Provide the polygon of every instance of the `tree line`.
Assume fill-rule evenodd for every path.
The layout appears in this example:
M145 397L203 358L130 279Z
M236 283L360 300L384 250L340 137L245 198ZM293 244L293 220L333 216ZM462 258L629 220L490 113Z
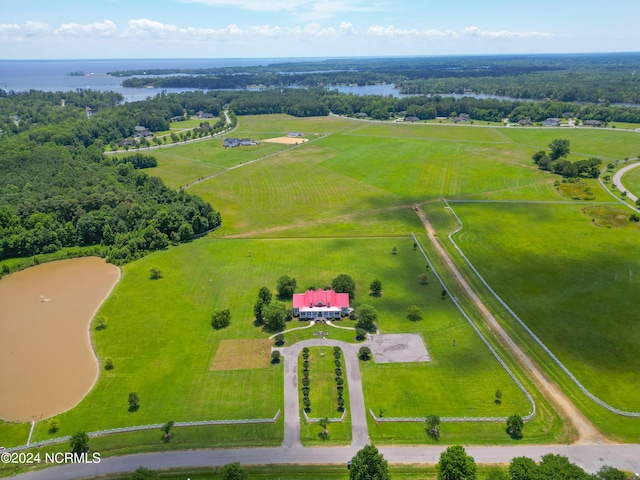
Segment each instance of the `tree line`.
M332 59L321 61L278 63L264 66L187 69L171 69L116 71L112 75L129 77L122 84L127 87L144 87L150 85L159 88L242 89L257 85L280 88L293 86L302 87L341 85L370 85L394 82L404 94L437 94L464 93L466 89L479 93L503 96L520 99L552 100L566 102L600 102L640 104L640 81L635 74L640 57L635 53L621 54L476 56L348 59Z
M156 116L163 122L169 122L165 117L179 111L182 116L186 107L193 109L200 107L209 100L201 93L181 97L161 95L146 106L139 103L112 106L119 101L114 94L78 91L62 93L31 92L5 96L0 104L0 112L11 112L12 117L24 114L18 119L10 118L15 128L10 132L2 130L0 141L0 260L55 252L63 248L95 246L110 262L123 263L138 258L148 252L186 241L221 224L220 214L199 197L168 188L160 179L146 175L142 170L158 164L153 156L137 154L118 159L103 155L105 140L126 136L137 121ZM91 106L103 109L89 118L84 111ZM5 263L2 274L8 273Z

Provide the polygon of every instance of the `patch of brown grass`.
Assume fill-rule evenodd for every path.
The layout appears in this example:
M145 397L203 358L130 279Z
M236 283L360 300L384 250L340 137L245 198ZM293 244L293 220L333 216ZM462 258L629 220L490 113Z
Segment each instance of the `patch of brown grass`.
M308 141L308 139L299 137L278 137L264 140L261 141L269 143L274 143L290 145L294 145L304 143Z
M210 367L210 371L229 370L268 368L270 363L272 340L268 339L247 339L243 340L221 340L213 360Z

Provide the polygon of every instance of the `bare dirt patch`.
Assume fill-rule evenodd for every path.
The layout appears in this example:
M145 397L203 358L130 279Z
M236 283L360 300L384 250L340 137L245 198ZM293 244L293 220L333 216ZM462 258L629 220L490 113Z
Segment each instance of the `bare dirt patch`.
M120 278L120 269L96 257L86 257L42 264L7 276L0 280L0 304L2 308L0 319L0 417L13 421L39 420L73 408L90 390L98 377L99 366L90 341L89 325L95 313Z
M290 145L295 145L304 143L309 141L308 139L299 137L276 137L276 138L261 140L262 142L273 143L283 144Z
M370 336L370 343L372 352L376 363L392 363L415 362L426 362L432 360L420 335L416 334L378 334Z
M221 340L212 363L209 371L251 369L266 368L270 367L270 361L272 341L268 339L248 339L244 340Z

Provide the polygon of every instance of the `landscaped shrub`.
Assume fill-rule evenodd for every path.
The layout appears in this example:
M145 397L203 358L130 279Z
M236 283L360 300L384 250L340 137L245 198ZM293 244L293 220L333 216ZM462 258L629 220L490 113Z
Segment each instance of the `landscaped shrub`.
M336 353L340 354L341 352L341 351L340 347L336 346L334 346L334 353Z
M336 368L335 371L335 373L337 377L341 377L342 375L342 369L340 368Z
M281 359L281 355L279 351L273 351L271 355L271 362L272 364L276 364L280 363Z
M305 360L303 363L303 367L304 369L308 369L310 364L308 360Z
M345 380L340 377L337 377L335 380L337 385L339 385L337 386L343 385L344 381Z
M308 387L310 385L310 381L309 378L303 378L301 383L302 383L303 386Z
M110 359L106 359L105 364L104 366L105 370L111 370L115 367L114 366L112 359L108 358Z
M277 346L281 346L285 344L285 339L283 334L277 334L274 339L276 347Z
M371 359L372 352L371 351L369 347L361 347L359 350L359 358L364 361L367 361Z
M310 388L308 387L303 387L302 390L302 392L304 396L308 396L309 392L310 392Z
M305 408L306 409L310 407L311 403L309 397L303 397L303 404Z
M341 352L339 351L334 351L334 358L336 359L340 359L341 357Z
M337 400L338 406L339 408L343 408L345 403L343 398L341 397L340 396Z
M356 340L361 341L365 340L366 339L367 331L364 329L360 328L356 328Z
M341 361L338 359L334 360L334 362L335 366L339 368L340 366L341 368Z
M337 391L340 396L343 394L344 388L344 387L340 385L340 386L337 387Z

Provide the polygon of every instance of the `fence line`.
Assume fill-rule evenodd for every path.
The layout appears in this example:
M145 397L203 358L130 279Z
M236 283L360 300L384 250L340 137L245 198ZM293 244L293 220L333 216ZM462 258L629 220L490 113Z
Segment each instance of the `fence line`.
M536 405L532 396L511 370L475 324L462 308L455 296L453 296L433 266L413 232L411 234L420 251L444 290L446 291L449 297L454 303L458 309L479 337L516 385L523 393L526 397L531 407L531 412L524 417L523 418L523 422L525 418L529 420L535 416L536 412Z
M509 417L440 417L440 421L443 423L453 423L476 422L482 422L503 423L507 421ZM427 417L377 417L371 409L368 410L372 418L376 423L393 422L418 423L425 422ZM532 412L521 419L525 422L530 420L535 416L535 412Z
M479 272L462 251L452 237L456 233L463 229L463 224L446 199L442 199L451 212L459 224L458 228L449 233L448 237L455 248L483 284L494 297L533 339L551 358L560 368L586 396L604 408L611 412L622 416L633 417L640 417L640 412L625 411L612 406L590 392L575 376L519 317L499 295L492 289Z
M347 413L347 409L344 409L344 410L341 417L339 418L330 418L328 419L329 423L342 423L345 419ZM318 423L324 419L316 418L309 418L305 410L303 408L302 412L306 422L309 423Z
M279 408L274 417L270 418L242 419L193 421L187 422L175 422L173 427L183 427L206 426L225 425L252 424L275 423L281 415L281 411ZM166 424L149 424L139 426L123 427L92 432L87 434L89 438L99 437L117 433L122 433L149 430L160 429ZM9 452L18 451L30 448L34 448L61 443L68 442L72 436L65 436L33 443L28 443L25 445L6 449Z

